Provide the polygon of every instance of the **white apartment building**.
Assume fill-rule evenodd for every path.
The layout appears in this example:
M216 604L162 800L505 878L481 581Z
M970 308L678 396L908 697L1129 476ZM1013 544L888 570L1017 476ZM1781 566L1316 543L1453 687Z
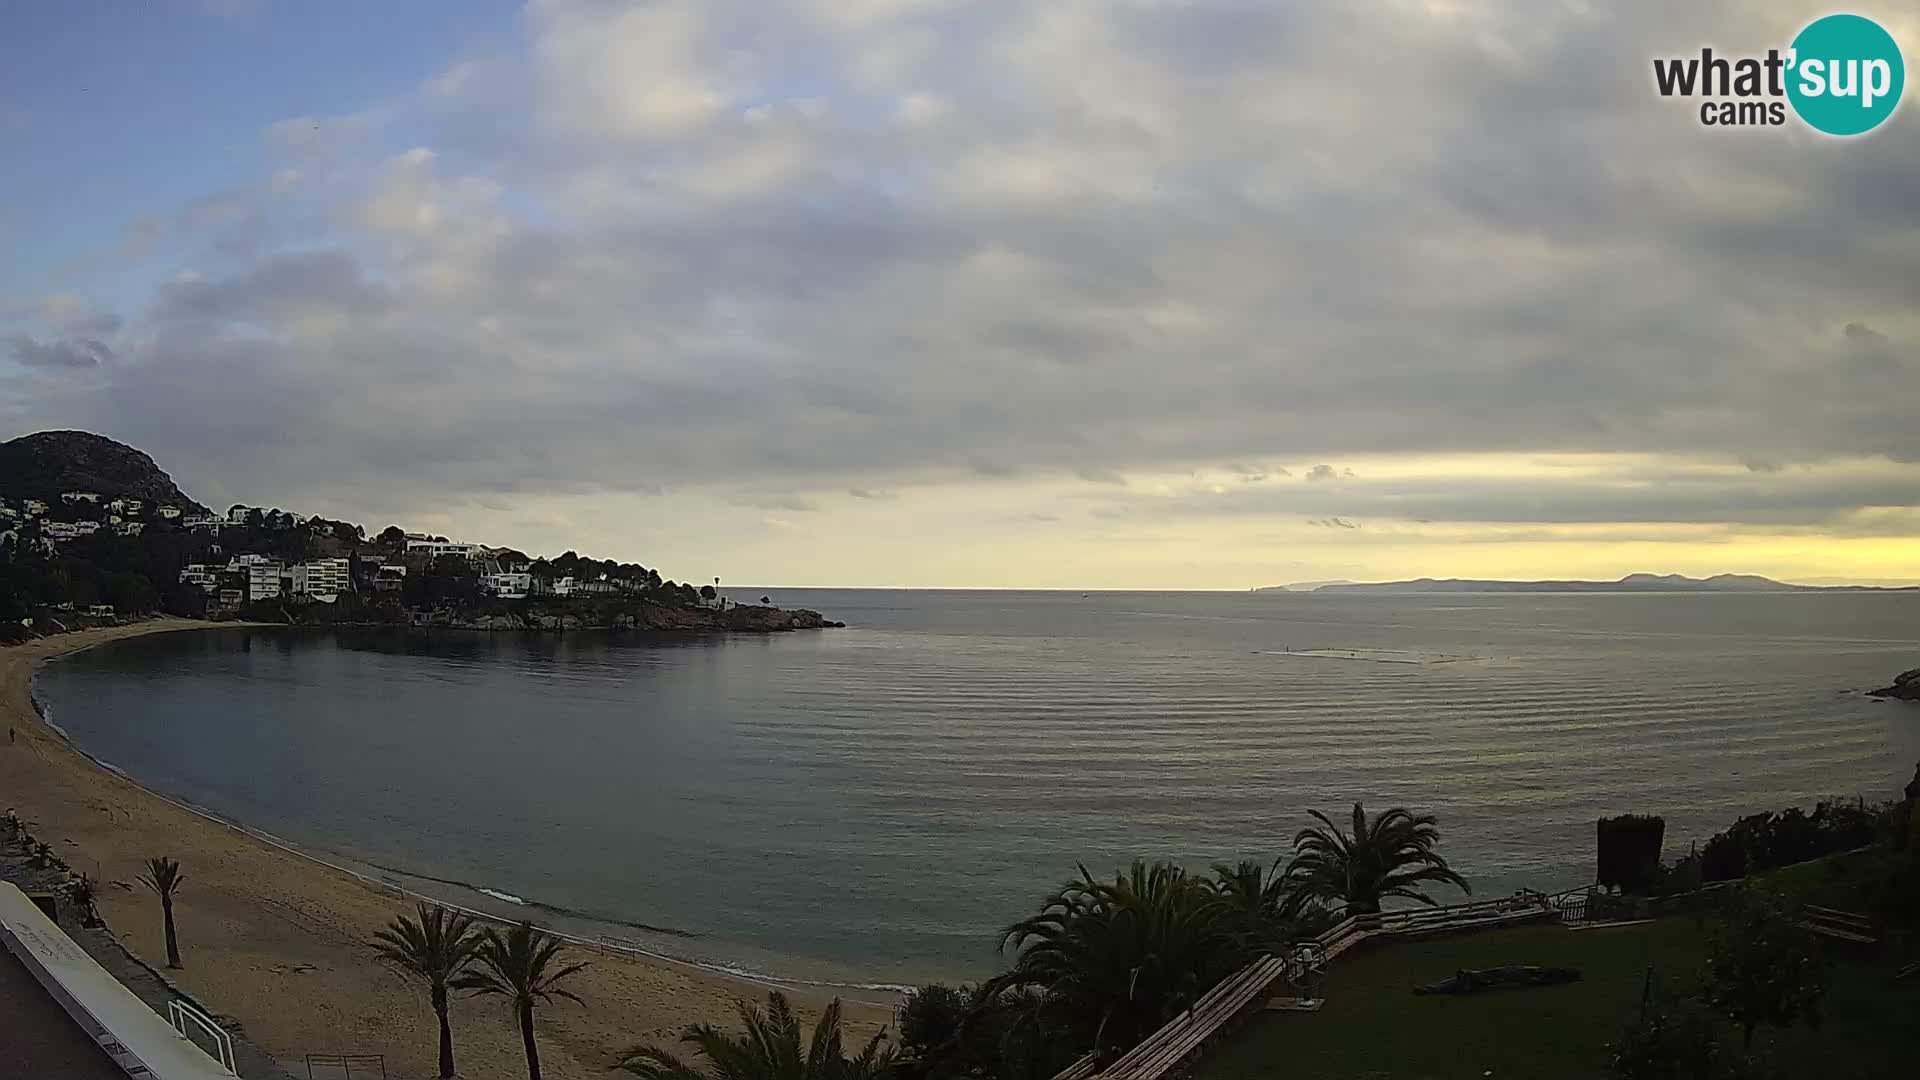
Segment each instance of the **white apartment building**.
M229 561L227 571L244 573L247 581L246 598L250 601L278 598L282 592L283 564L266 556L257 554L242 554Z
M175 519L180 517L182 512L178 507L168 505L158 507L157 512L161 518L170 520Z
M220 581L219 571L204 564L189 564L181 569L177 578L181 584L196 586L206 592L212 592L218 588Z
M93 492L72 491L63 493L61 497L63 502L69 504L76 504L83 501L96 504L100 501L100 494Z
M36 516L44 514L48 508L48 504L42 500L32 499L25 499L23 503L23 509L28 516Z
M120 536L132 536L141 533L144 529L146 523L139 521L121 521L114 524L114 531Z
M291 590L294 595L304 595L316 601L327 603L335 602L339 594L351 591L350 574L350 561L342 556L295 564L291 569Z
M493 596L504 599L515 599L524 598L530 593L532 581L531 574L526 572L499 572L486 575L482 582L485 590Z

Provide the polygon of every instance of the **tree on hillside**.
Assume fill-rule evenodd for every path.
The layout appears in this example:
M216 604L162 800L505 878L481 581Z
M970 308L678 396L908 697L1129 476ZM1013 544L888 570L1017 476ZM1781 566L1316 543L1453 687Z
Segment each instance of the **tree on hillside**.
M174 921L174 898L184 880L179 863L168 857L159 857L148 860L146 871L138 876L139 882L157 895L162 905L167 966L177 969L182 967Z
M1329 905L1343 905L1347 914L1377 913L1384 898L1398 897L1433 905L1438 903L1419 886L1429 883L1450 884L1470 893L1470 885L1435 851L1440 835L1434 815L1414 815L1404 808L1393 808L1370 821L1359 802L1352 808L1352 833L1344 832L1317 810L1310 813L1321 825L1304 829L1293 840L1294 853L1284 873L1288 886Z
M488 927L474 954L477 966L459 975L450 986L477 995L495 995L507 998L513 1006L520 1027L530 1080L542 1080L534 1024L534 1010L537 1004L549 1004L558 996L580 1003L582 999L559 985L585 968L586 962L561 963L564 943L523 921L504 934Z
M842 1009L838 998L826 1008L803 1047L800 1021L783 992L772 991L765 1011L742 1002L737 1006L744 1031L735 1036L709 1024L690 1024L679 1038L707 1063L703 1070L665 1049L649 1045L637 1046L627 1051L618 1067L647 1080L880 1080L891 1069L895 1051L884 1045L885 1032L876 1033L857 1055L848 1056L843 1048Z
M1059 1006L1078 1045L1112 1050L1132 1045L1194 1002L1219 979L1250 960L1229 907L1206 882L1171 864L1135 862L1111 881L1096 880L1081 866L1081 875L1044 900L1041 912L1006 929L1002 947L1015 954L1010 969L987 984L989 994L1025 989L1041 990Z
M384 545L395 547L404 546L405 538L405 532L397 525L390 525L381 531L377 537L378 542Z
M1742 1029L1744 1047L1750 1048L1755 1030L1761 1024L1787 1028L1802 1020L1817 1029L1821 1021L1820 1006L1826 991L1826 973L1810 932L1802 926L1781 895L1750 886L1741 891L1709 936L1709 953L1704 992L1705 1000Z
M456 1076L449 1018L449 986L467 970L482 939L470 917L421 903L417 904L417 918L397 917L388 927L375 935L374 947L381 958L428 984L431 1004L439 1024L439 1077L443 1080Z

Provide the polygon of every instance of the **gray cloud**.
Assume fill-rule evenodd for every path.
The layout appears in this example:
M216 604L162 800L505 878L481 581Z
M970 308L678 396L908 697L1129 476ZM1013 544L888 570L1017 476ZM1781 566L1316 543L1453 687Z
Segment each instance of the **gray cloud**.
M944 480L1098 479L1200 463L1471 452L1627 453L1756 463L1749 487L1622 494L1569 482L1508 491L1466 479L1397 490L1315 464L1305 485L1246 485L1247 507L1333 519L1538 520L1829 520L1851 499L1913 499L1899 482L1801 493L1789 466L1867 455L1920 464L1911 286L1920 273L1920 113L1904 109L1886 132L1810 154L1798 130L1717 139L1646 86L1648 60L1711 40L1784 41L1805 14L1789 5L1626 3L1601 12L1513 3L1441 18L1391 5L923 5L856 18L836 6L713 1L624 8L541 4L523 21L529 47L454 65L415 101L345 117L288 119L270 132L269 149L328 182L260 182L153 215L139 246L196 265L200 275L155 286L113 341L127 355L101 387L36 387L0 424L79 423L124 436L222 489L423 501L482 492L679 489L873 491ZM438 152L362 160L397 131L424 132ZM1311 505L1264 495L1312 487ZM1236 463L1246 481L1286 471Z
M93 369L112 362L114 355L110 347L97 339L83 338L43 341L24 335L17 335L7 339L9 351L15 360L27 367L49 369Z

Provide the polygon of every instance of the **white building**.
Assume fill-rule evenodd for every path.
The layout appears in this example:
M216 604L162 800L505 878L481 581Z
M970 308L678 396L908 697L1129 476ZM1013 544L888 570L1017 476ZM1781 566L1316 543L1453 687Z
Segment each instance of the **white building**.
M182 525L191 530L201 531L206 530L218 530L227 520L218 516L206 515L198 515L183 519Z
M69 504L76 504L83 501L89 503L98 504L101 495L94 492L72 491L63 493L61 497L63 502Z
M229 508L225 518L226 522L230 524L241 525L245 524L254 508L239 504L235 504Z
M311 561L294 565L291 570L291 590L294 595L303 595L320 602L333 603L341 593L351 591L350 574L350 561L343 557L311 560Z
M374 577L374 586L377 591L387 592L398 591L403 588L407 570L404 565L387 564L380 566Z
M206 592L213 592L220 586L220 571L203 564L189 564L181 569L177 578L181 584L196 586Z
M282 592L281 580L285 569L281 562L260 554L241 554L230 560L226 570L245 574L247 583L246 598L251 601L278 598Z
M139 521L123 521L115 524L114 530L118 535L125 536L137 535L143 531L146 523Z
M559 597L565 597L573 595L576 580L572 576L567 576L556 579L535 581L531 583L530 591L537 595L549 595Z
M487 592L496 597L504 599L513 599L526 598L531 588L531 574L526 572L498 572L486 575L483 581L483 586Z
M175 519L180 517L182 512L178 507L168 505L158 506L157 513L161 518L170 520Z
M407 539L406 550L408 554L425 554L431 557L438 557L442 555L457 555L469 558L485 555L487 549L478 544L444 541Z
M61 541L94 534L100 527L100 523L95 521L83 521L67 522L48 520L43 520L42 528L46 536L54 540Z
M129 514L138 514L142 512L144 505L143 500L136 498L129 498L124 500L124 511Z
M29 516L36 516L44 514L48 508L48 504L42 500L32 499L27 499L22 502L25 513Z

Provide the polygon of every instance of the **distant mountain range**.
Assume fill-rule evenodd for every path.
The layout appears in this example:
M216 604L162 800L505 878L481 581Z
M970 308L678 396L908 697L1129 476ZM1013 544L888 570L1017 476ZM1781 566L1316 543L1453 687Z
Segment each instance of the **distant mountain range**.
M1920 585L1891 588L1868 586L1816 586L1785 583L1757 575L1722 574L1702 579L1675 574L1666 575L1635 573L1613 581L1563 580L1420 579L1371 583L1335 582L1259 588L1255 592L1311 591L1321 593L1607 593L1710 592L1719 593L1920 591Z

